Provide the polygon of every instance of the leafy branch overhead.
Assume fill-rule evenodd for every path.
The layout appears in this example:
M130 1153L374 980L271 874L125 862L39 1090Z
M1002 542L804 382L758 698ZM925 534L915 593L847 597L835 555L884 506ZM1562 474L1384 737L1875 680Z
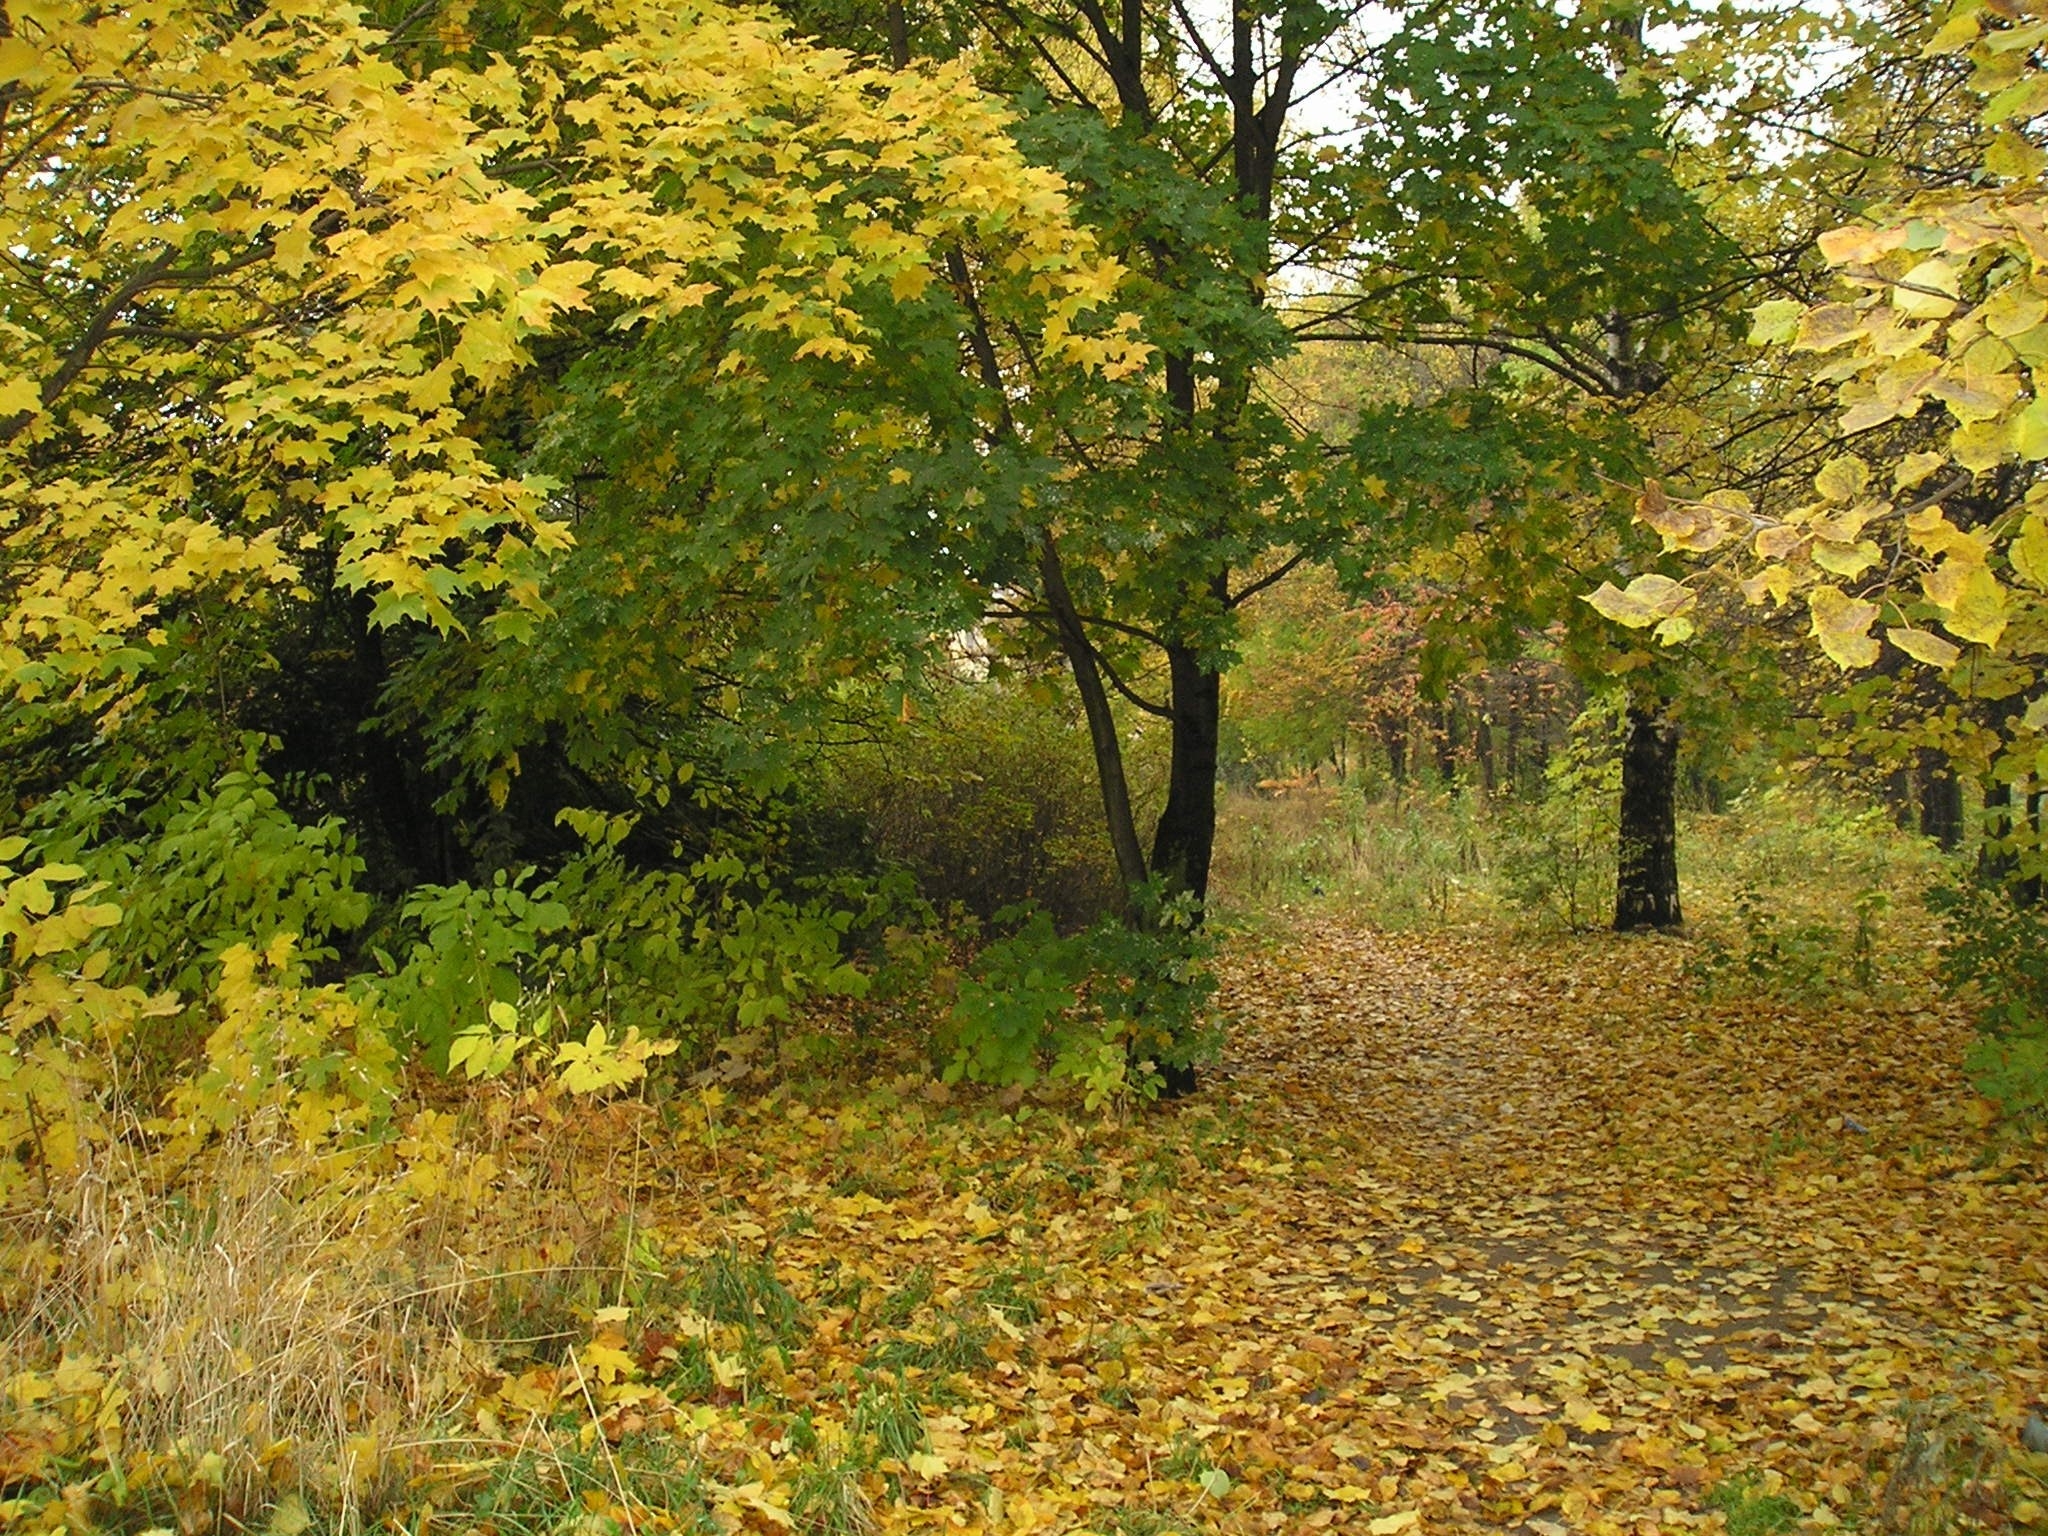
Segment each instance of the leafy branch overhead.
M2048 601L2048 487L2031 473L2048 455L2048 410L2035 369L2048 355L2048 198L2041 179L2048 158L2023 132L2048 88L2035 54L2048 24L2037 8L1958 4L1926 45L1929 56L1967 55L1990 143L1977 185L1910 196L1875 220L1822 234L1818 249L1836 271L1844 296L1818 305L1773 299L1754 310L1753 344L1789 350L1839 402L1839 431L1848 439L1914 424L1920 441L1885 461L1845 449L1824 463L1806 488L1762 508L1740 490L1680 499L1652 480L1637 503L1638 516L1673 550L1711 557L1751 605L1804 603L1814 643L1843 670L1876 666L1887 642L1913 661L1946 675L1957 690L1996 699L2029 690L2042 662L2041 623ZM1680 582L1650 574L1618 589L1607 583L1589 599L1605 616L1674 642L1692 633L1697 577ZM2014 717L2015 745L2031 741L2048 722L2038 703Z

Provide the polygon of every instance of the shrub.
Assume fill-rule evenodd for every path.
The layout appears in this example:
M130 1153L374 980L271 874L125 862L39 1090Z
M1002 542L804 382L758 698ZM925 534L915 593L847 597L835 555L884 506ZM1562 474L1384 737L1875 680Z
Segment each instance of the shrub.
M354 885L365 865L338 819L301 824L282 806L274 781L247 765L218 778L210 790L125 825L117 803L82 786L64 791L39 804L26 829L26 842L49 861L78 865L86 877L116 891L123 920L99 944L109 953L109 978L197 998L223 953L238 944L262 951L280 934L294 935L301 959L317 965L337 958L333 940L360 927L370 915L370 899Z
M1165 1067L1185 1067L1214 1052L1217 1042L1208 1009L1217 984L1206 963L1211 941L1193 923L1190 905L1161 905L1156 889L1137 893L1137 923L1107 916L1080 934L1061 937L1045 912L1002 914L1018 924L1013 932L986 945L958 984L953 1005L940 1024L934 1051L946 1080L1018 1085L1036 1082L1046 1070L1082 1082L1089 1107L1158 1095Z
M1496 845L1496 872L1502 891L1514 905L1576 932L1602 924L1613 911L1619 831L1621 715L1615 702L1596 703L1573 722L1564 749L1553 754L1544 768L1544 792L1536 803L1506 807Z
M2048 1113L2048 913L2016 903L2007 889L1964 881L1931 892L1929 902L1948 923L1941 955L1942 978L1952 986L1972 989L1981 1006L1982 1035L1966 1061L1978 1089L2013 1115Z
M1028 904L1045 911L1063 933L1086 926L1115 905L1119 882L1101 820L1100 797L1086 731L1079 721L1007 684L991 682L944 684L923 714L880 727L874 741L832 756L819 791L826 805L865 822L877 854L912 871L924 896L942 909L955 904L987 922L1003 909Z

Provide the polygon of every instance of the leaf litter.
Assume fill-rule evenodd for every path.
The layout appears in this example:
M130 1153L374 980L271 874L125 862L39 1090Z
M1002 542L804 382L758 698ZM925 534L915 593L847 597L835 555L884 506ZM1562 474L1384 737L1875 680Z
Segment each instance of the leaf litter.
M1089 1531L1111 1536L1197 1531L1636 1533L1685 1530L2015 1531L2041 1528L2045 1458L2020 1444L2022 1427L2048 1396L2048 1209L2042 1132L1993 1127L1958 1072L1970 1025L1959 1007L1799 1011L1761 999L1701 1000L1675 940L1502 942L1473 935L1388 936L1330 923L1283 944L1241 945L1224 964L1232 1043L1196 1099L1115 1121L950 1091L912 1072L864 1090L680 1086L665 1100L596 1106L499 1084L471 1100L491 1179L474 1218L517 1234L450 1231L449 1242L589 1271L559 1295L518 1294L495 1330L472 1320L460 1430L384 1448L410 1460L407 1530ZM519 1514L554 1499L561 1518Z

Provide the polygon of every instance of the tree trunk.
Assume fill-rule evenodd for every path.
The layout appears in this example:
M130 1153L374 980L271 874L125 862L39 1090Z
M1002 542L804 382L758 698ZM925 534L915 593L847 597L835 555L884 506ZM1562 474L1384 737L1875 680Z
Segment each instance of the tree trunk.
M1396 790L1396 801L1400 798L1398 791L1406 784L1408 774L1407 753L1409 733L1409 722L1407 717L1382 716L1379 725L1379 730L1387 757L1390 779Z
M1912 824L1913 802L1910 768L1902 765L1892 770L1884 780L1883 797L1892 814L1894 825L1901 831L1908 830Z
M2018 884L2019 864L2014 839L2018 830L2016 812L2026 802L2023 792L2013 783L1986 780L1982 786L1984 822L1984 840L1979 850L1978 865L1979 878L1987 883L2013 888Z
M1623 750L1620 804L1620 831L1615 930L1674 929L1682 924L1677 871L1675 814L1678 725L1657 711L1631 706L1627 714L1627 735Z
M1220 713L1220 675L1191 647L1171 645L1168 650L1172 696L1171 756L1168 795L1155 832L1151 861L1152 872L1164 880L1168 895L1188 892L1198 905L1206 901L1216 824L1216 784Z
M1144 883L1148 874L1137 835L1122 756L1121 740L1094 652L1071 594L1052 532L1043 533L1038 564L1045 596L1054 617L1061 648L1067 658L1087 719L1105 817L1127 907L1129 889ZM1212 813L1214 749L1211 753L1211 799Z
M1954 851L1960 844L1962 832L1962 788L1944 753L1937 748L1925 747L1916 752L1916 773L1920 789L1920 830L1946 851Z

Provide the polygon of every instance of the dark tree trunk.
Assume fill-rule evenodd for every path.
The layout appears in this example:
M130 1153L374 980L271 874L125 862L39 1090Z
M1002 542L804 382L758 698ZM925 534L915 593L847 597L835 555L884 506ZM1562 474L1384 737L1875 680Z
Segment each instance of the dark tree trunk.
M1661 713L1631 706L1627 715L1627 735L1623 750L1620 801L1620 833L1615 930L1677 929L1682 924L1676 856L1676 805L1678 726Z
M1474 727L1474 749L1479 769L1481 786L1484 795L1489 799L1494 796L1498 788L1497 773L1491 724L1487 717L1482 715Z
M1151 860L1152 873L1163 881L1167 896L1186 893L1195 898L1197 923L1206 899L1215 837L1217 765L1220 715L1220 676L1193 647L1168 646L1173 711L1168 796L1155 831ZM1194 1093L1199 1085L1195 1066L1159 1062L1162 1098L1177 1099Z
M1409 723L1405 717L1386 716L1380 719L1379 730L1388 761L1390 779L1397 789L1406 784L1408 773L1407 758Z
M1153 874L1163 879L1169 895L1186 891L1199 903L1206 901L1216 824L1216 786L1220 712L1220 675L1192 647L1168 646L1172 699L1171 761L1167 800L1156 828L1150 862Z
M1449 789L1454 787L1458 743L1455 706L1447 699L1438 705L1435 746L1438 777L1442 788Z
M1983 786L1984 836L1978 859L1979 877L1987 883L2009 887L2017 899L2019 863L2013 839L2018 829L2016 813L2024 803L2024 794L2014 784L1986 781Z
M1953 851L1959 846L1962 833L1962 803L1961 786L1944 753L1935 748L1920 748L1916 754L1916 769L1920 790L1920 830L1946 851Z
M1884 783L1883 798L1892 812L1894 823L1901 831L1911 828L1913 816L1913 803L1910 768L1902 766L1893 770L1887 775Z

